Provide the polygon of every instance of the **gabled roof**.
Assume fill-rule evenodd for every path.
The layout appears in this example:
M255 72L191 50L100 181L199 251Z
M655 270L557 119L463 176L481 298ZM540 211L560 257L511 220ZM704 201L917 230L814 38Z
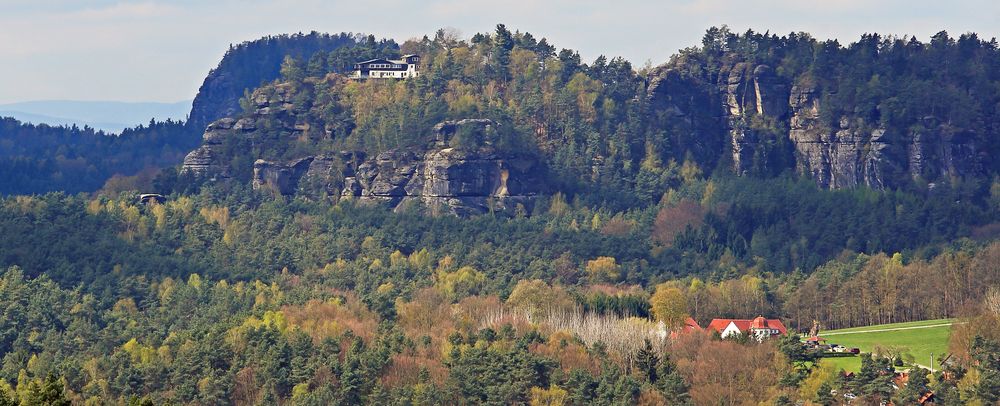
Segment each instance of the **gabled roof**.
M758 317L752 320L750 327L752 329L777 329L781 334L785 334L787 330L781 321L777 319L766 319L762 316L758 316Z
M695 331L703 330L702 329L699 324L693 318L689 317L685 320L683 327L680 329L684 332Z
M684 324L678 328L675 328L670 331L669 336L672 339L677 339L680 335L689 333L694 332L698 332L703 330L697 322L693 318L689 317L684 321Z
M779 319L765 319L761 316L752 320L746 319L713 319L705 329L714 330L721 333L732 323L743 333L752 329L774 329L778 330L780 334L787 334L787 329Z
M741 331L746 331L749 327L750 320L732 319L713 319L706 328L722 333L731 323L735 323L737 328Z
M782 322L778 319L766 319L766 328L777 329L781 335L787 334L787 329Z

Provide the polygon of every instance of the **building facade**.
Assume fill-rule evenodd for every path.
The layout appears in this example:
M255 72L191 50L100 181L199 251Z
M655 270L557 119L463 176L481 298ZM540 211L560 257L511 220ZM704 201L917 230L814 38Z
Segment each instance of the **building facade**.
M357 79L381 78L390 79L405 79L419 76L419 72L417 69L420 59L420 55L404 55L400 60L379 59L375 59L357 63L353 72L350 78Z

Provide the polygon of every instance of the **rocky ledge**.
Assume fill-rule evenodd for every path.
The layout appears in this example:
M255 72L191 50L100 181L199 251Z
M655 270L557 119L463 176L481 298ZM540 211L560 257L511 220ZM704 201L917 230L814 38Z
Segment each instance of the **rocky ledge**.
M391 150L372 156L360 151L327 152L288 160L256 160L253 164L252 186L259 190L270 190L277 194L327 200L354 199L363 202L380 202L399 210L420 203L436 213L464 216L492 212L529 213L541 188L542 165L533 157L498 152L488 144L475 150L445 147L446 141L459 132L487 132L496 127L496 123L483 119L444 121L433 127L436 137L434 145L426 150ZM225 155L227 140L258 136L257 121L263 117L275 117L284 130L293 136L308 130L294 120L295 114L282 114L288 109L280 97L254 98L255 112L241 119L223 118L208 125L201 146L188 154L180 172L203 178L228 179L232 163Z
M368 159L360 152L342 152L336 155L313 156L286 162L274 162L259 160L254 164L253 186L257 189L269 189L281 194L354 199L364 202L384 202L398 211L418 201L433 212L465 216L497 211L527 213L532 207L539 190L538 165L534 159L503 155L487 150L471 151L445 148L421 153L402 151L387 151Z

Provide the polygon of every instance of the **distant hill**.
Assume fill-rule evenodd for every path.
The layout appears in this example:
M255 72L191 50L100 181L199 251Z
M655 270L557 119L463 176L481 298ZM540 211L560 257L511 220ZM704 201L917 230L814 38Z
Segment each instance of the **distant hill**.
M108 132L118 133L127 128L131 128L141 124L148 124L151 119L162 121L169 119L176 121L184 121L192 102L188 100L174 103L143 102L91 101L49 100L45 101L34 101L0 104L0 117L12 117L26 123L71 126L75 124L80 127L87 126Z

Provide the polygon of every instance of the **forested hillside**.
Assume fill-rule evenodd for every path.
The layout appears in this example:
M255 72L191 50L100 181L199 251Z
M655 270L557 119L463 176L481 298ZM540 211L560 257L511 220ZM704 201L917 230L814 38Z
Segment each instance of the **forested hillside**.
M845 47L834 41L821 42L801 33L782 36L709 30L702 47L688 49L660 67L637 71L624 59L600 57L586 65L573 50L560 50L528 33L514 33L500 25L495 33L464 41L444 35L405 42L399 53L423 55L420 77L404 81L348 81L318 53L309 61L286 58L282 78L244 97L236 128L220 125L189 158L207 173L249 182L257 158L281 165L306 157L325 157L345 150L362 152L371 157L399 150L433 152L447 147L471 150L486 148L504 155L532 156L548 168L544 195L558 191L619 208L655 204L666 191L691 174L768 178L789 173L813 179L822 189L864 186L923 194L944 183L975 200L986 196L999 167L991 157L1000 152L995 135L1000 121L997 92L987 91L1000 83L1000 54L995 43L967 34L956 40L941 32L929 42L871 35ZM434 130L439 124L465 119L489 119L495 128L488 132L461 131L445 136ZM324 170L306 179L327 185L331 196L339 197L349 172ZM333 156L333 167L350 167L352 163Z
M314 31L307 34L281 35L271 36L231 46L217 67L208 74L194 100L189 120L192 126L202 129L212 121L239 112L238 100L246 91L250 91L265 83L278 78L281 61L287 56L311 61L320 52L323 56L322 67L328 63L340 73L352 68L355 62L384 55L384 50L395 48L396 44L390 40L376 41L373 36L346 33L334 34L322 34ZM359 45L369 48L369 52L351 50ZM330 51L337 55L328 61L325 59Z
M997 162L1000 54L995 41L938 34L929 42L868 35L847 47L800 33L778 36L710 29L701 43L658 67L635 68L623 59L601 57L587 64L574 52L503 26L465 40L446 30L401 43L343 34L270 37L234 47L207 80L194 106L205 130L200 145L182 123L153 123L117 138L87 130L25 126L8 119L0 135L0 164L12 167L0 201L0 405L73 404L344 404L615 404L840 404L848 392L863 404L912 404L932 390L940 405L989 404L1000 399L1000 181ZM896 385L892 363L910 351L893 347L893 356L864 356L859 373L847 377L804 349L795 332L939 318L962 318L933 374L914 365L904 386ZM403 80L350 80L342 73L360 59L421 54L420 77ZM764 340L690 328L688 317L703 326L715 318L753 318L780 319L792 334ZM165 196L139 201L137 194L152 190Z
M119 134L109 134L89 128L36 125L21 123L11 118L0 118L0 179L0 195L32 194L59 191L71 193L96 191L106 186L110 192L138 188L148 191L169 188L152 182L162 169L171 168L180 163L185 154L198 145L199 137L208 122L239 110L239 100L246 92L278 77L282 59L286 56L309 58L318 52L322 53L321 67L336 66L341 72L351 67L356 60L385 54L385 50L392 52L398 47L393 41L345 33L333 35L313 33L308 34L270 36L232 46L220 63L206 78L194 102L188 121L155 122L126 129ZM338 50L330 56L326 51Z
M0 188L0 195L35 194L57 191L72 193L97 191L114 175L129 176L147 170L147 179L152 179L160 168L176 165L190 149L198 144L198 131L174 121L154 122L125 130L116 135L86 128L23 124L11 118L0 118Z
M754 381L729 380L723 387L772 399L799 399L796 385L812 373L780 346L714 340L698 334L665 341L655 320L670 326L690 314L703 324L715 317L781 316L792 328L806 329L814 319L830 327L966 315L991 295L988 287L1000 282L1000 245L966 240L893 255L844 253L811 272L774 270L765 256L746 264L727 249L705 249L708 244L677 209L698 210L700 202L663 203L661 209L620 213L596 211L555 198L529 218L427 216L417 211L396 213L347 201L336 204L286 199L245 188L225 189L209 186L196 196L174 196L165 204L137 205L131 196L90 198L51 194L41 197L13 197L0 201L0 262L8 267L0 284L0 350L4 355L0 377L17 387L5 393L31 400L41 387L63 388L63 395L75 400L261 404L288 401L298 404L413 402L523 403L556 397L572 404L692 401L696 404L712 403L722 376L755 375ZM966 337L996 334L988 312ZM951 381L941 379L935 389L964 400ZM722 369L708 354L739 361ZM971 340L953 344L976 357ZM874 386L873 399L892 391L888 386ZM44 380L51 375L62 378L51 385ZM792 259L811 248L795 248Z

